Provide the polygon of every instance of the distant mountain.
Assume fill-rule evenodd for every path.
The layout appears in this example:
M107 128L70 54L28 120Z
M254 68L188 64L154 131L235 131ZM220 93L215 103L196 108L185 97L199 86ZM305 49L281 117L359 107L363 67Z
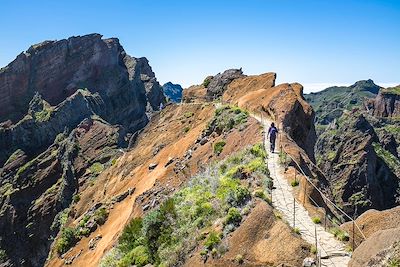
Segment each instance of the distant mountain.
M376 97L381 87L377 85L370 79L356 82L356 83L348 87L344 86L339 87L335 86L327 88L319 92L307 94L305 95L305 99L311 104L316 112L316 119L318 124L326 125L342 115L344 110L351 110L354 108L362 107L367 99Z
M162 87L163 87L164 94L172 101L177 103L181 102L182 97L182 93L183 89L180 84L174 84L170 82L166 82Z

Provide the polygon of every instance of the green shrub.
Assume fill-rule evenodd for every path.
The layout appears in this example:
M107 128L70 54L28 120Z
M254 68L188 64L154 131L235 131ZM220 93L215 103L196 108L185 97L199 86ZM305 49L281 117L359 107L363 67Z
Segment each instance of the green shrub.
M239 254L235 256L235 260L238 264L242 264L244 262L243 255Z
M314 244L313 246L312 244L310 251L312 254L317 254L317 249Z
M190 131L190 127L189 126L185 126L187 127L184 127L183 132L186 133Z
M299 185L299 181L296 179L291 181L291 186L293 187L297 187Z
M144 266L150 263L151 258L147 249L147 247L141 245L136 247L129 252L118 262L117 266L120 267L129 267L134 265L139 267Z
M0 250L0 263L5 263L8 259L8 257L5 250L1 249Z
M338 240L343 241L347 241L349 240L349 236L348 233L341 229L341 228L336 227L331 229L331 232Z
M97 209L94 215L94 219L97 224L102 225L106 222L107 219L109 214L106 208L102 207L102 208Z
M224 147L226 144L226 142L224 141L219 141L215 143L214 146L214 153L218 155L222 152Z
M75 245L78 240L76 236L76 233L74 229L72 228L64 228L62 231L61 236L58 240L56 244L56 250L59 255L60 255L66 252L72 247Z
M259 189L254 192L254 196L262 199L268 203L269 204L273 203L272 202L271 198L266 195L264 190L260 189Z
M102 164L98 162L97 162L93 164L92 164L90 168L89 167L90 172L96 175L100 174L104 169L104 168L103 164Z
M229 209L227 216L225 220L225 224L230 224L239 225L242 219L242 217L239 211L234 207L233 207Z
M192 112L186 112L185 114L184 112L184 117L187 118L189 118L193 116L195 114Z
M81 195L77 194L73 196L73 203L75 203L79 202L80 198L80 196Z
M294 227L296 228L293 228L294 233L298 234L299 236L301 234L300 229L298 227Z
M202 86L203 85L206 89L207 88L211 81L211 80L208 76L203 82Z
M127 252L131 250L135 247L142 244L143 240L142 230L143 224L143 219L141 218L135 218L125 227L119 239L119 247L123 252Z
M221 240L217 232L213 231L211 231L208 236L204 243L204 246L209 250L213 249L214 248L219 244Z
M388 262L388 267L400 267L400 259L396 258L392 259L389 259Z
M318 217L313 217L312 220L314 224L320 224L321 223L321 219Z
M256 157L259 157L263 159L265 159L267 157L267 153L266 152L263 145L261 144L257 144L253 145L251 149L250 148L250 152Z

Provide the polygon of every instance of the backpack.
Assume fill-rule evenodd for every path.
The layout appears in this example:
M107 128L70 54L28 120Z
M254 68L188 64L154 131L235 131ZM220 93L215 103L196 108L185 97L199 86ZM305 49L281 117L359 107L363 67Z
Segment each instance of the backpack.
M277 128L275 127L271 127L269 130L270 137L274 139L274 137L275 139L278 132Z

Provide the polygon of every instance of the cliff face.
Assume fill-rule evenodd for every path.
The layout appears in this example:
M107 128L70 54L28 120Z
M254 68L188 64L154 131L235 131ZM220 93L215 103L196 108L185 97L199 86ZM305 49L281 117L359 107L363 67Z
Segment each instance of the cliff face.
M140 118L144 116L143 106L146 104L143 98L147 98L153 109L157 109L158 102L164 101L160 87L146 59L142 58L137 59L127 55L116 38L102 39L100 34L92 34L58 41L47 41L30 47L27 51L22 53L12 62L0 71L0 105L5 108L0 109L0 121L10 120L15 123L26 114L29 102L37 91L52 106L59 104L80 88L87 88L93 93L97 93L104 99L112 99L112 101L106 101L109 120L116 123L122 123L121 118L130 117ZM137 125L127 125L133 128Z
M316 145L317 162L319 166L327 176L334 199L347 213L360 215L363 212L371 208L380 209L378 210L389 208L399 204L399 196L398 192L399 188L400 162L396 150L397 144L392 135L380 136L376 133L374 128L365 117L361 113L353 114L349 113L344 115L334 124L318 137L318 141Z
M107 167L112 165L121 153L120 148L126 147L132 134L146 125L153 112L158 110L161 103L165 103L165 98L161 87L157 81L154 73L145 58L135 58L127 55L117 39L102 39L99 33L56 41L48 41L32 46L0 71L0 122L0 168L0 251L5 255L2 260L11 266L42 266L48 254L52 241L65 222L71 203L79 199L79 192L92 185L100 173Z
M400 86L396 86L398 87L384 89L380 91L376 98L373 100L372 105L372 114L379 117L400 117Z

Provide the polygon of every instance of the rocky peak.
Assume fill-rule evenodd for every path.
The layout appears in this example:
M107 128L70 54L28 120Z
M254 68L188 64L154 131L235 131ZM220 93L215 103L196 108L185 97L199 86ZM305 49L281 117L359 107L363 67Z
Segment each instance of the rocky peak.
M382 89L380 90L378 95L376 97L372 102L372 111L373 115L380 117L399 117L400 115L400 84L399 86L390 88Z
M374 94L378 94L380 87L373 82L373 80L369 79L367 80L362 80L358 81L349 88L357 89L362 91L366 91L370 92Z
M208 100L211 100L222 96L223 93L226 89L229 84L235 79L242 77L244 77L242 69L228 69L223 72L211 77L207 77L205 80L203 85L207 88L207 96Z
M15 122L22 118L28 109L28 103L38 91L43 99L51 105L57 105L80 88L87 88L92 92L98 92L104 98L122 95L125 101L119 109L125 109L126 104L134 99L147 98L150 103L152 110L156 110L160 102L165 101L161 87L156 80L146 58L137 59L128 56L120 44L118 38L103 39L101 34L90 34L83 36L79 36L57 41L46 41L32 46L25 52L20 55L0 72L0 105L5 108L0 109L0 121L10 120ZM145 102L142 108L136 103L136 109L143 109L142 114L144 115Z
M172 101L177 103L181 102L182 97L182 93L183 89L180 84L173 84L172 82L168 82L163 85L163 90L165 95Z

